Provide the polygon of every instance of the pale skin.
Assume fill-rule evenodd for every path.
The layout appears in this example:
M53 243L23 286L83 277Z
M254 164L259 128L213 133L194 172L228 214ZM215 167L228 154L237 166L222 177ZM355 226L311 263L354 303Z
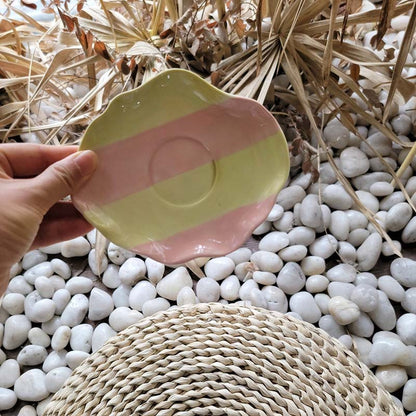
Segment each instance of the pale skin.
M51 146L32 144L0 144L0 297L8 286L10 268L14 263L18 262L27 251L76 237L84 234L92 229L91 225L86 221L70 202L61 200L67 196L73 194L89 178L96 168L97 162L96 154L91 151L77 152L77 146Z

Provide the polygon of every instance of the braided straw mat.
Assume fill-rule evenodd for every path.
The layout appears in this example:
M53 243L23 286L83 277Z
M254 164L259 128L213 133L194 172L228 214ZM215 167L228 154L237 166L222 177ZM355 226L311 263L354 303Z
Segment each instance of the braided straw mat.
M77 368L60 391L56 393L45 412L45 416L112 415L166 416L221 415L235 416L308 415L394 416L403 414L369 369L339 342L313 326L282 314L256 308L214 303L176 307L143 319L111 339Z

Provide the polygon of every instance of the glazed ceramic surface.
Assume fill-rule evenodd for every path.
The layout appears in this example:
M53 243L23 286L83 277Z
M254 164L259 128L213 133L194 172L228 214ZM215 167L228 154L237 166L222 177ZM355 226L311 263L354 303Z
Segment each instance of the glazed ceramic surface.
M106 111L89 126L79 148L95 150L99 161L97 170L85 186L73 198L74 203L88 221L110 240L123 247L165 263L181 263L196 257L223 255L239 247L267 216L275 201L276 195L283 185L289 173L289 161L287 145L283 133L272 115L256 101L226 94L213 87L193 73L182 70L167 70L136 89L122 94L112 101Z

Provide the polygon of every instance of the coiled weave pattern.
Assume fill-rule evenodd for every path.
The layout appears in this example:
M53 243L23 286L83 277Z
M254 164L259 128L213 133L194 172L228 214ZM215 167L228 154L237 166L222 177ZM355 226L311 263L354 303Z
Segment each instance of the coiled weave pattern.
M62 389L56 393L45 412L45 416L112 415L169 416L219 415L236 416L305 415L390 416L403 415L371 371L340 343L313 326L276 312L232 305L212 304L200 304L174 308L151 316L128 328L113 338L77 368Z

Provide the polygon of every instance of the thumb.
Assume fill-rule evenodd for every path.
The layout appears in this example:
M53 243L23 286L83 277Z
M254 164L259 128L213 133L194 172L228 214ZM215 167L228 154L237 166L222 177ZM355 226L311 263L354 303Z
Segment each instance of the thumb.
M33 180L34 182L33 186L37 188L35 192L41 196L40 204L40 208L46 212L53 204L72 193L77 189L90 177L97 167L97 155L92 151L88 150L75 153L51 165Z

